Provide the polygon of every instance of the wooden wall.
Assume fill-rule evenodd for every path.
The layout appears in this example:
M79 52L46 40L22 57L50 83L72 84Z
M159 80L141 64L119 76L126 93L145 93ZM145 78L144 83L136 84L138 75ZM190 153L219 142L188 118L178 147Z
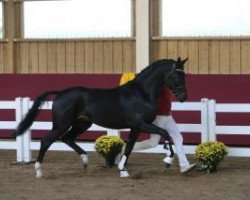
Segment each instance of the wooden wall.
M15 71L18 73L112 73L119 73L135 71L135 43L133 39L114 39L112 40L78 40L43 41L45 40L35 41L19 41L15 42L15 55L16 59L15 64Z
M135 54L136 42L134 37L136 28L133 22L133 38L103 39L61 39L57 40L41 39L32 40L23 38L23 0L14 1L12 0L8 1L0 0L3 4L4 10L4 20L5 36L0 42L0 73L40 73L44 74L55 73L112 73L135 72ZM193 74L250 74L250 38L167 38L159 37L160 33L160 0L151 0L151 23L152 38L150 48L150 57L151 61L164 58L190 57L187 66L187 72ZM135 18L135 0L132 0L133 4L133 18Z
M0 43L0 73L7 73L8 71L8 65L7 60L6 58L8 57L6 49L7 49L7 43L3 41L1 42Z
M155 60L163 58L177 58L179 55L183 58L187 57L189 58L186 69L188 73L195 74L250 74L250 39L212 39L170 39L159 38L152 41L152 60Z
M8 41L0 41L0 73L90 73L109 73L113 74L127 72L135 72L135 39L112 39L110 40L50 40L26 40L14 42L14 66L10 66L8 60L10 55L7 47ZM151 51L151 61L164 58L171 58L175 59L179 56L189 58L186 69L188 73L195 74L250 74L250 40L238 39L232 39L228 40L222 39L193 40L187 39L173 39L160 38L152 40Z

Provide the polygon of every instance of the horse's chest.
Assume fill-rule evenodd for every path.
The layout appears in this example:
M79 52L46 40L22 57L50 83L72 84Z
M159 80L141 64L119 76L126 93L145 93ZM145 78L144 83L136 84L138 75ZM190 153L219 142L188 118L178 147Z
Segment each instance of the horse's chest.
M150 122L154 120L156 116L156 106L155 106L151 104L143 104L145 105L140 105L136 106L136 110L135 108L134 111L131 112L131 115L135 115L136 114L138 118L139 118L144 121Z
M154 122L154 120L156 116L156 111L152 109L150 112L145 113L143 117L145 122L151 123L153 120Z

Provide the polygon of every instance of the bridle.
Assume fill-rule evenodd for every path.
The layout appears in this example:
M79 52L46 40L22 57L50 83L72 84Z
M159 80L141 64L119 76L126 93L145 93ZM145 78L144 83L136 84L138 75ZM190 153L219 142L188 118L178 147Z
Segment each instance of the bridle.
M173 67L173 69L172 74L171 72L167 79L171 79L172 93L175 94L176 94L176 92L187 88L186 87L185 85L182 85L175 87L174 79L173 78L175 73L181 73L185 74L185 71L182 69L176 69L176 66L174 62Z

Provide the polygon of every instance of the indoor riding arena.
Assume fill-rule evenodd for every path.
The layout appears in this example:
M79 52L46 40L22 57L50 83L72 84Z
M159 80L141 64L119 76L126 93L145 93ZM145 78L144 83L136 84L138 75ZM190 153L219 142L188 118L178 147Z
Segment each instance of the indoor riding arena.
M47 0L43 1L31 0L0 0L0 200L127 200L131 199L142 200L197 200L248 200L250 195L250 89L250 15L248 10L250 2L246 0L203 0L67 0ZM164 83L171 91L172 104L171 113L183 138L183 148L189 162L198 164L182 174L174 139L170 141L175 152L173 163L169 164L164 160L169 157L163 136L153 148L132 151L128 161L126 161L135 141L145 141L153 136L145 130L156 130L163 135L170 131L161 129L152 123L156 116L156 104L160 88ZM96 149L95 143L96 139L105 135L124 140L125 153L111 168ZM222 144L227 151L215 170L209 172L197 157L197 148L205 143ZM61 116L60 120L72 116L79 121L88 122L84 130L77 133L76 143L64 139L67 134L73 133L76 127L73 123L63 130L64 135L59 137L59 132L53 132L59 119L55 120L56 115ZM64 115L74 100L67 91L56 95L59 91L76 86L78 92L83 87L90 92L86 98L77 98L78 107L73 114ZM38 114L22 133L13 135L20 122L28 117L39 96L44 103L36 107ZM105 103L95 113L96 119L104 118L101 123L88 113L98 106L92 102ZM179 102L179 88L185 88L187 95L184 102ZM135 99L139 101L120 113L115 110L121 105L131 105ZM115 125L111 119L110 126L101 125L111 117L122 126ZM111 97L118 93L123 96L123 100L111 101ZM135 120L144 112L148 114L138 124ZM129 82L121 86L121 77L127 77ZM58 110L58 103L64 96L65 103ZM105 92L110 91L111 96L99 95L98 91ZM156 68L157 63L164 63L170 67L163 69L163 64ZM124 113L132 117L121 121ZM49 138L54 139L49 146L45 141ZM58 133L58 137L52 138L52 133ZM128 78L132 75L136 75L134 80ZM128 90L136 83L138 87ZM129 122L135 126L125 126ZM43 161L41 153L46 153ZM46 99L48 93L54 94ZM89 108L86 102L91 102ZM63 127L67 124L61 123Z

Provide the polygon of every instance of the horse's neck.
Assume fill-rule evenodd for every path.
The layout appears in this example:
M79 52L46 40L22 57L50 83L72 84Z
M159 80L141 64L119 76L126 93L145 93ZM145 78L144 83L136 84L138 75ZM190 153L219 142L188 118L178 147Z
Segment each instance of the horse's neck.
M156 102L160 94L160 91L162 84L160 80L162 80L162 78L156 75L154 76L147 77L142 80L141 79L140 85L142 89L142 91L140 91L144 93L144 96L147 96L148 100L151 101Z

